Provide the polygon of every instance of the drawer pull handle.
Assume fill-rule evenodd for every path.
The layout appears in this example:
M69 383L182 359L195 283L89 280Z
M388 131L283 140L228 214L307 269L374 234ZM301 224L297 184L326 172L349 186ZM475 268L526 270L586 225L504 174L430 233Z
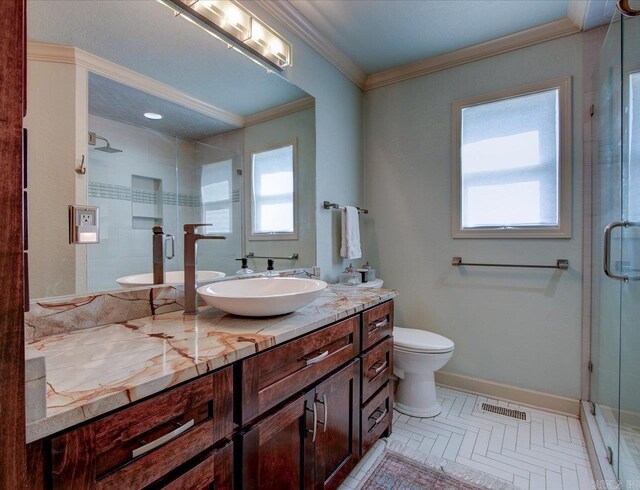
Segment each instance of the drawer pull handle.
M376 329L385 327L389 322L389 320L386 316L384 319L376 321L369 323L369 326L374 328Z
M176 429L160 437L159 438L132 451L132 457L136 458L162 445L179 436L190 428L194 425L194 419L192 419L187 422Z
M371 366L370 369L374 371L376 375L380 373L382 371L388 366L388 362L386 360L384 361L378 361Z
M322 400L322 401L317 400L316 402L322 404L324 409L324 417L323 421L318 421L319 423L323 425L323 432L326 432L328 423L328 404L327 395L323 393Z
M329 356L329 350L327 350L312 358L304 358L303 356L302 360L305 360L307 366L317 363Z
M374 420L374 427L380 423L384 418L387 414L388 410L385 408L377 419L376 417ZM369 419L373 419L374 418L373 415L369 417ZM376 412L379 412L381 410L376 410Z

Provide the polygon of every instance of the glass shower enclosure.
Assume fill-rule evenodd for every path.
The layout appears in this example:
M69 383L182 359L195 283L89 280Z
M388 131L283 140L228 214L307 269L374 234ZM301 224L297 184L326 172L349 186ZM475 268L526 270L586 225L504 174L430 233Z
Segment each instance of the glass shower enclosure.
M591 350L592 372L590 383L590 396L598 429L606 447L609 463L623 488L640 488L640 17L625 17L616 12L608 30L593 78L594 101L592 163L592 319Z

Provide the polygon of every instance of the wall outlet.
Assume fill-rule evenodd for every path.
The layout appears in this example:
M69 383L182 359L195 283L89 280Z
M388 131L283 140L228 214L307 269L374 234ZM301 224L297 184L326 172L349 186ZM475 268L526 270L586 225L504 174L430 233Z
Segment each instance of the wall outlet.
M92 206L85 206L69 205L69 244L86 244L99 243L99 208Z
M80 212L80 218L79 222L81 226L95 226L96 222L95 217L95 212L87 212L86 210Z

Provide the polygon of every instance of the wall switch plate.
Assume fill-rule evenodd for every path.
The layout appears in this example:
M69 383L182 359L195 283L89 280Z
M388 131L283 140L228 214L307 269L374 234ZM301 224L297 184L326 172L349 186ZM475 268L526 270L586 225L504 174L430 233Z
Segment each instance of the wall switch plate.
M69 205L69 244L90 244L99 243L99 208L94 206L87 206Z

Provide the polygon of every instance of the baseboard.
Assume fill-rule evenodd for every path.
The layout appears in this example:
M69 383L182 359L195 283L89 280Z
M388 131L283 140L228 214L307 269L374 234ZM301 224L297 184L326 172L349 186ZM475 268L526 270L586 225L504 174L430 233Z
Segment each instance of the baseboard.
M577 418L580 412L580 404L579 400L513 386L447 372L437 371L435 376L437 384L475 394L485 395L490 397L545 410Z

